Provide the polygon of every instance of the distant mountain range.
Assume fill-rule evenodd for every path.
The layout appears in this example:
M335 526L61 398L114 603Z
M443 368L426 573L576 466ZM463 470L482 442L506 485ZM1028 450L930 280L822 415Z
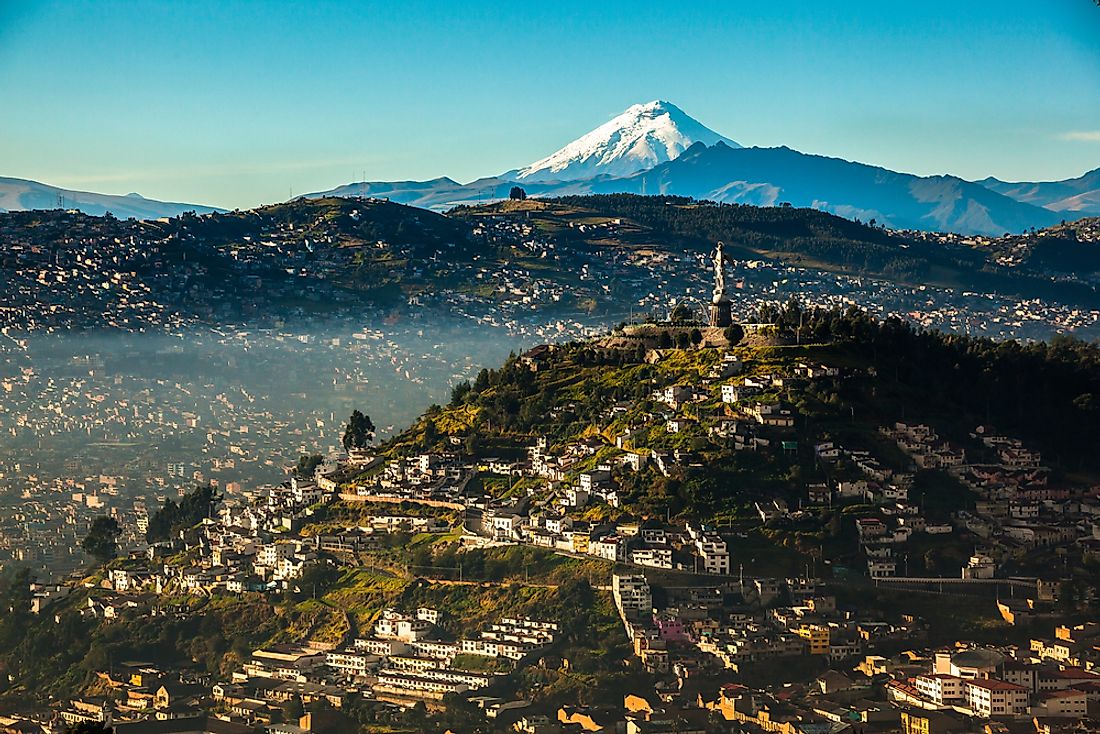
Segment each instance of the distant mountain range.
M438 210L503 198L518 184L531 196L546 197L600 193L671 194L724 202L770 206L783 203L820 209L853 219L872 220L889 227L989 235L999 235L1050 226L1068 218L1100 215L1100 169L1073 180L1044 183L1006 183L992 178L974 183L954 176L918 176L836 158L807 154L787 148L746 148L699 123L670 102L656 101L635 106L552 154L529 165L463 185L447 177L425 181L354 183L306 196L371 196Z
M992 178L972 182L953 176L919 176L837 158L808 154L787 148L746 148L701 124L670 102L656 101L635 105L550 155L523 167L463 184L446 177L424 181L356 182L298 198L374 197L437 211L507 198L513 186L521 186L529 196L540 197L614 193L665 194L761 206L785 204L816 209L893 228L956 232L963 234L996 236L1049 226L1087 216L1100 216L1100 168L1066 181L1011 183ZM157 218L193 211L201 213L221 210L209 206L153 201L136 195L114 196L65 190L30 181L0 178L0 210L56 208L58 203L93 215L110 211L118 217Z
M0 211L17 211L61 208L78 210L90 215L102 215L108 212L119 218L154 219L174 216L191 211L198 213L222 212L226 210L214 207L183 203L164 202L145 198L135 193L123 196L102 194L64 189L25 179L0 177Z
M771 206L786 202L798 207L811 207L851 219L872 220L890 227L997 235L1056 224L1062 216L1034 205L1017 201L980 185L949 176L921 177L834 158L806 154L787 148L730 148L720 143L708 148L698 143L678 158L620 181L592 181L594 194L624 190L631 193L674 194L723 202Z
M1001 181L991 177L978 182L987 188L1022 202L1039 206L1052 211L1063 213L1071 218L1079 216L1094 216L1100 213L1100 167L1078 178L1052 182L1028 183L1014 183Z

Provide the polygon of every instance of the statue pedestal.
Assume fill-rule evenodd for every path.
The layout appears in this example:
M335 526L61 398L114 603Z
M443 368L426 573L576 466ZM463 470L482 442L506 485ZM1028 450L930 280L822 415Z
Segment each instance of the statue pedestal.
M731 304L728 299L723 298L717 302L710 305L709 310L709 326L723 328L732 325Z

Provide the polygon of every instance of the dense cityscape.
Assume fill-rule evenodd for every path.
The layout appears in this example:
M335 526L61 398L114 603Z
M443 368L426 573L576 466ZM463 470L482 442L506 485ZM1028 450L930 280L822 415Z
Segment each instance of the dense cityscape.
M0 734L1100 734L1100 170L1097 166L1100 0L777 3L426 3L26 2L0 5L0 477Z

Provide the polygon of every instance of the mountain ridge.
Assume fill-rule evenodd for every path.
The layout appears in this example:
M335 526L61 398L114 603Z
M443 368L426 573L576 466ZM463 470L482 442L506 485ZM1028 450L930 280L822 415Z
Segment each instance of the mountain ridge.
M10 177L0 177L0 211L20 211L63 208L77 209L86 214L101 216L108 212L119 218L154 219L176 216L186 212L204 213L223 212L228 210L217 207L178 202L166 202L148 198L134 192L124 195L103 194L62 188L32 180Z
M1001 180L991 176L975 182L985 187L1019 201L1035 205L1060 213L1070 213L1087 216L1100 215L1100 168L1096 168L1075 178L1042 182L1010 182Z
M1061 219L1057 214L1007 197L987 188L950 175L923 177L834 157L803 153L785 146L777 148L730 148L721 144L709 147L693 146L675 160L640 173L616 186L633 186L632 193L673 194L723 202L773 206L782 202L819 209L852 219L872 220L892 228L950 231L994 235L1040 226L1052 226ZM607 193L605 184L595 186L593 193Z
M834 157L802 153L791 148L731 147L720 141L711 147L697 141L676 158L623 178L605 174L571 181L520 181L505 177L483 178L467 184L456 184L451 179L411 182L349 184L305 197L344 196L377 196L412 205L439 210L507 198L512 186L521 186L529 196L541 198L593 194L621 193L686 196L702 200L770 206L789 203L901 229L945 231L995 236L1058 224L1063 215L1012 198L980 184L949 175L923 177Z
M686 196L696 199L767 206L789 203L896 228L995 236L1054 226L1066 215L1048 206L1057 197L1053 193L1030 200L1011 187L993 179L974 183L953 175L920 176L826 155L804 153L785 146L770 148L743 146L703 126L674 105L660 100L632 107L541 160L499 175L459 185L447 177L420 182L366 182L338 187L306 196L378 196L437 210L507 198L513 186L521 186L528 196L539 198L614 193ZM1092 193L1088 174L1069 193L1080 198L1064 207L1082 215L1089 215L1093 193L1100 209L1100 180ZM651 144L658 131L670 145L657 152ZM641 153L631 157L630 152L641 143Z

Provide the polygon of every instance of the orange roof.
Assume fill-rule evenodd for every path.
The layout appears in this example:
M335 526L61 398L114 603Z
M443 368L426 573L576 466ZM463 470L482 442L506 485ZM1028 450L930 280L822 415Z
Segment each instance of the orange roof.
M1077 667L1070 667L1065 669L1057 670L1043 671L1043 675L1051 678L1067 680L1087 680L1100 679L1100 675L1087 671Z
M1045 700L1064 698L1082 698L1087 696L1084 691L1072 689L1067 689L1065 690L1061 690L1042 692L1039 696Z

